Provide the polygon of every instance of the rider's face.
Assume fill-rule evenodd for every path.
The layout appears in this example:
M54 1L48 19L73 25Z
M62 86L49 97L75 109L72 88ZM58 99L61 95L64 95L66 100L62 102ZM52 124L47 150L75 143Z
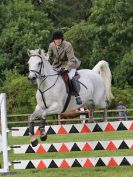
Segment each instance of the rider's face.
M60 46L62 42L62 39L54 39L55 45Z

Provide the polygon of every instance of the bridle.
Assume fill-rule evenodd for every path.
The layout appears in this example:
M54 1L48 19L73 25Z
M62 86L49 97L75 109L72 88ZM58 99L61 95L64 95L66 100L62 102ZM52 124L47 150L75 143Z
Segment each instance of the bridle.
M40 58L41 60L41 61L40 65L41 63L39 71L33 70L29 70L29 71L34 73L37 79L37 74L42 77L45 77L45 75L42 76L41 73L42 68L44 68L44 64L43 61L42 56L38 55L30 55L30 58L36 56Z
M29 71L34 73L36 77L37 80L38 74L42 79L43 77L43 79L39 86L38 87L39 92L40 91L42 98L44 104L46 108L48 108L46 104L46 101L43 95L43 93L44 93L49 90L56 84L59 77L59 73L54 74L50 75L44 75L46 74L42 75L41 72L43 67L44 70L44 65L42 56L38 55L30 55L30 57L37 56L41 59L41 61L40 65L41 63L39 71L33 70L29 70ZM57 77L53 85L52 85L48 88L46 90L42 91L40 88L43 82L50 76L56 76L57 74Z

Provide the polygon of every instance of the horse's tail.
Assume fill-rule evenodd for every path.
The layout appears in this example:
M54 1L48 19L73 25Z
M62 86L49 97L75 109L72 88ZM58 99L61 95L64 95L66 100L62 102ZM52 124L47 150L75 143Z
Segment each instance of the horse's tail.
M109 66L107 62L103 60L102 60L98 62L92 70L93 70L98 73L99 73L103 80L105 85L106 96L108 101L109 101L114 98L114 97L111 91L111 84L112 76Z

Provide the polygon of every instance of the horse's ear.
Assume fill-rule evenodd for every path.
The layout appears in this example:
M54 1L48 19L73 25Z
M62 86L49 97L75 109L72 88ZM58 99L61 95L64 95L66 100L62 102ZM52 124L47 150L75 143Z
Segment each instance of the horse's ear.
M38 52L40 56L41 54L41 49L39 47Z
M28 48L27 53L29 57L30 55L30 50Z

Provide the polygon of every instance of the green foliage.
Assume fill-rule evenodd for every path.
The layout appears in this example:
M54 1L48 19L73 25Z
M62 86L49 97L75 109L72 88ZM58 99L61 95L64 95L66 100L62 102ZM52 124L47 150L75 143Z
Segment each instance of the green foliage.
M5 76L5 80L3 84L3 87L0 88L0 92L8 93L7 94L7 106L8 114L13 114L30 113L34 110L35 106L35 88L31 85L30 85L26 76L23 76L19 74L18 73L16 70L10 71L12 70L8 71L7 70L4 72Z
M82 68L92 68L98 61L103 59L109 62L110 67L113 74L114 84L121 87L125 86L127 84L132 85L133 84L131 75L133 71L132 66L132 48L133 30L132 26L133 22L133 1L121 0L94 0L93 5L91 9L91 14L87 22L82 22L75 25L70 28L65 34L66 38L72 41L75 49L77 51L77 55L82 61ZM125 73L129 65L129 72ZM122 78L124 73L127 75ZM120 71L118 68L121 66Z
M76 22L80 22L82 20L87 20L90 14L91 1L89 2L86 0L80 1L82 0L51 0L42 0L43 3L41 5L43 10L47 12L48 13L48 17L52 20L54 24L54 28L63 28L67 29L67 28L72 26ZM40 8L40 6L37 7Z
M74 47L75 54L82 62L82 68L88 68L92 69L98 61L104 59L109 63L113 76L114 92L115 98L112 104L114 108L121 99L130 107L132 107L132 99L133 95L132 91L133 83L133 26L132 28L133 20L133 0L82 0L42 0L42 4L37 0L1 0L0 3L0 66L1 70L0 75L0 81L1 91L7 93L8 99L8 113L24 113L33 111L35 104L34 88L28 82L26 77L19 74L27 74L28 70L27 65L27 49L43 48L47 51L49 43L51 37L51 33L54 28L61 28L65 33L65 38L71 41ZM11 71L2 72L6 69ZM118 88L124 88L124 91Z
M123 55L123 59L120 64L120 65L115 68L115 72L114 73L116 74L115 81L117 85L123 87L127 84L130 84L128 85L133 86L133 46L132 49L126 52L124 56Z
M110 108L111 106L114 110L118 104L119 106L119 102L123 102L121 103L126 106L128 108L133 108L133 91L132 87L126 86L125 89L121 89L116 87L113 87L112 92L113 90L114 100L112 102Z
M12 0L14 1L9 1L8 5L1 5L0 7L4 9L3 13L5 24L3 24L3 28L1 32L0 49L1 49L2 57L0 54L0 60L6 60L2 63L0 63L2 71L5 67L10 69L15 68L16 68L22 73L26 73L25 65L26 65L27 52L26 52L28 48L32 49L41 47L46 49L49 41L49 37L50 31L52 27L52 24L48 18L46 13L42 13L41 11L37 10L35 10L33 5L29 2L22 0L18 2L18 0ZM1 17L0 20L2 20Z

